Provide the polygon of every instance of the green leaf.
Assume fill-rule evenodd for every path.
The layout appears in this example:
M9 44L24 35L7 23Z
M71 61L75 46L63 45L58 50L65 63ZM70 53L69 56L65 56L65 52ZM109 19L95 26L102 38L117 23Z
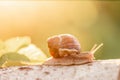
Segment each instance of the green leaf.
M47 58L47 56L40 50L42 49L40 49L33 44L30 44L29 46L22 48L18 50L18 53L22 54L26 56L32 61L38 62L42 62L46 60Z
M0 66L2 66L5 62L9 61L14 62L21 62L21 61L25 62L29 62L30 60L24 55L16 53L7 53L3 55L0 57Z
M15 52L21 48L30 44L31 43L31 39L28 37L14 37L16 38L12 38L5 41L5 50L8 52Z

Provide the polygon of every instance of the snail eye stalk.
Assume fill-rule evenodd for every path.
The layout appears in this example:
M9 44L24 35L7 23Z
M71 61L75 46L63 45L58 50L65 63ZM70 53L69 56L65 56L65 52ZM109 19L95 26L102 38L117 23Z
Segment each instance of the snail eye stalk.
M93 55L99 48L103 46L103 43L101 43L101 44L97 46L97 44L94 45L90 51Z

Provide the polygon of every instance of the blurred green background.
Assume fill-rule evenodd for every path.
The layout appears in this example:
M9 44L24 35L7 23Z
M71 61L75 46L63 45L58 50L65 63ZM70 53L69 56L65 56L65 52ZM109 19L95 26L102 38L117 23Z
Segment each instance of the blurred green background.
M89 51L96 42L98 44L103 43L104 45L102 48L97 51L95 55L97 59L105 59L116 58L120 58L120 42L119 44L120 38L120 1L96 1L92 0L80 1L79 0L75 1L57 1L53 0L55 1L0 1L0 39L5 40L12 37L21 36L29 36L32 38L32 42L42 49L49 57L49 52L47 47L47 43L46 41L48 37L59 34L67 33L75 35L78 39L82 47L82 51Z

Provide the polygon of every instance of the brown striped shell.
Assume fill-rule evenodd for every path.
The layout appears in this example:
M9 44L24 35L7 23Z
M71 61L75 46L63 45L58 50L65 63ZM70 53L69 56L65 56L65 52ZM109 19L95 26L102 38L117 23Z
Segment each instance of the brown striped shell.
M60 34L62 35L57 35L49 38L48 41L48 47L51 55L55 58L57 58L70 55L73 53L75 54L79 54L81 49L79 48L81 48L78 40L73 36L69 34Z

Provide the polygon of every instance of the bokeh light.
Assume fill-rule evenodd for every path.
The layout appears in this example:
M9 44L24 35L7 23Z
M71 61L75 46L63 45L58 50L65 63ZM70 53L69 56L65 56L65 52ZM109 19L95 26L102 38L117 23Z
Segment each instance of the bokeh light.
M90 50L95 43L104 43L104 45L96 54L96 58L99 59L115 58L119 58L120 54L118 53L120 52L119 47L119 39L120 41L119 32L120 34L119 21L120 17L118 17L120 12L119 6L115 6L120 4L119 0L115 2L113 1L91 1L93 0L87 1L59 1L49 1L45 0L47 1L0 1L0 37L2 41L11 37L22 36L30 36L32 39L33 43L34 43L39 47L48 55L50 55L49 54L46 41L48 37L59 34L68 33L72 34L76 36L80 42L82 47L82 51L86 51Z

